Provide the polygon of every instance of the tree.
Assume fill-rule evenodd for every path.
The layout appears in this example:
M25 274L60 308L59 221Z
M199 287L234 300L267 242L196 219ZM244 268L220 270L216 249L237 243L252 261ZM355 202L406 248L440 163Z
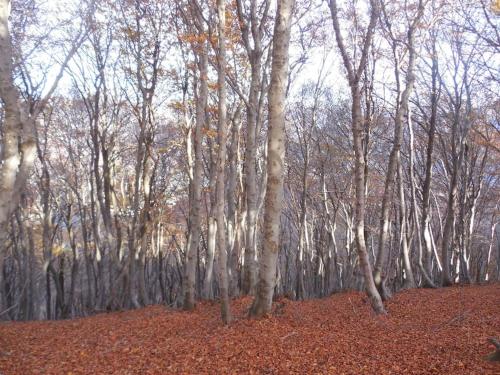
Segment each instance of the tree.
M3 120L0 162L0 271L3 267L3 255L6 244L9 221L13 213L18 207L36 156L36 121L56 89L69 62L87 36L86 31L81 30L72 42L71 47L61 64L54 80L45 95L38 100L28 103L22 100L14 79L14 61L16 53L12 44L12 38L9 27L9 20L11 5L9 0L0 0L0 7L0 66L0 98L2 102L4 114ZM0 308L2 308L2 301L0 297ZM0 285L3 278L0 274Z
M231 320L231 315L229 303L229 287L227 265L227 252L226 239L227 233L224 221L225 201L225 173L227 133L226 85L225 78L226 61L225 34L226 23L225 10L225 0L217 0L218 36L218 101L218 150L216 198L217 202L216 213L218 240L219 280L221 299L221 312L223 323L228 324Z
M400 52L398 50L399 36L395 34L391 19L394 15L387 12L385 4L382 3L383 16L386 32L388 36L392 51L394 60L394 68L396 84L396 112L394 118L394 130L393 145L389 157L388 165L385 179L384 190L381 207L381 212L378 247L378 252L374 268L374 278L375 284L383 300L390 298L390 294L385 285L385 281L382 274L383 265L386 261L387 253L387 241L389 225L390 202L391 190L394 184L403 135L403 122L405 117L409 114L408 107L410 96L412 92L415 79L414 71L417 54L415 44L415 35L417 31L424 12L425 4L422 0L419 0L416 13L410 20L406 34L407 38L405 45L408 56L408 63L406 71L406 82L403 91L401 92ZM414 285L414 280L409 281L410 286ZM407 269L407 276L412 272Z
M208 58L207 43L203 16L199 5L196 0L193 0L189 2L190 15L196 31L199 36L199 41L196 45L195 53L197 58L197 66L199 73L199 78L197 84L196 107L194 141L194 163L193 178L190 185L191 197L191 203L189 217L189 235L187 247L183 285L183 306L185 310L193 310L195 301L195 281L196 251L199 245L201 229L201 203L203 162L202 159L202 130L206 122L206 111L208 96Z
M362 41L362 48L358 62L348 56L348 52L343 39L340 27L338 9L336 0L330 0L329 4L337 45L341 55L343 64L347 72L348 83L351 91L351 95L352 105L351 106L353 146L355 161L354 171L356 198L356 214L355 233L356 245L361 269L363 273L366 291L373 309L380 314L385 313L385 311L380 295L375 285L366 247L365 238L365 162L362 143L363 133L363 118L361 110L361 93L360 80L365 70L369 51L376 25L380 12L379 3L375 0L370 0L370 16L368 25Z
M14 59L15 53L12 43L9 28L10 0L1 0L0 5L0 49L2 53L0 59L0 96L4 106L4 118L0 177L0 234L5 235L10 215L16 209L34 161L36 149L36 138L35 122L56 89L67 65L86 37L86 32L81 32L73 42L72 46L60 67L57 75L47 92L32 108L21 101L19 91L14 82ZM1 243L6 239L0 237Z
M419 262L420 270L423 276L425 285L429 287L435 287L434 283L431 278L432 274L431 266L432 256L432 246L430 228L430 216L429 212L430 206L430 194L432 174L433 156L434 142L436 129L437 115L437 108L440 95L440 89L438 86L438 76L439 72L435 36L430 39L432 44L431 57L432 61L431 70L431 113L428 122L427 142L426 153L425 176L422 192L422 211L421 218L422 228L421 237L425 246L425 264L422 259L423 257L422 251L419 255Z
M283 196L284 146L285 104L289 58L288 54L290 38L291 22L294 4L294 0L279 0L277 7L277 13L273 36L273 45L271 75L271 82L269 92L269 109L268 152L267 169L268 181L266 189L264 220L264 231L263 252L259 264L259 278L256 295L251 308L250 315L258 317L270 312L272 305L272 299L275 285L277 260L280 247L280 220Z
M256 244L257 208L258 193L257 188L256 160L257 150L257 133L262 121L262 108L264 104L263 98L265 94L264 84L265 80L265 69L263 73L263 60L265 48L264 43L265 30L271 1L265 0L260 4L255 0L251 0L249 8L245 7L245 3L241 0L237 0L236 5L242 40L251 68L248 95L244 96L247 118L245 162L246 221L245 247L243 277L242 288L244 293L253 294L257 281Z

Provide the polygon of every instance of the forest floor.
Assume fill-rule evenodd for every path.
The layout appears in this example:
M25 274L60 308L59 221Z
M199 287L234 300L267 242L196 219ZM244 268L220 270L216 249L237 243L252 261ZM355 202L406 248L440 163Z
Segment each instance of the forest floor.
M200 302L194 312L175 311L162 306L153 306L138 310L97 315L92 317L64 321L14 322L0 323L0 375L55 374L219 374L223 373L278 374L296 373L305 374L500 374L500 363L487 362L484 358L494 348L487 343L487 338L493 336L500 337L500 283L486 286L468 286L429 290L419 289L400 292L386 304L389 314L382 317L373 314L364 294L356 292L340 293L327 298L296 302L283 299L276 302L274 312L264 319L258 320L245 318L251 299L241 298L231 302L235 321L227 328L220 323L218 303Z

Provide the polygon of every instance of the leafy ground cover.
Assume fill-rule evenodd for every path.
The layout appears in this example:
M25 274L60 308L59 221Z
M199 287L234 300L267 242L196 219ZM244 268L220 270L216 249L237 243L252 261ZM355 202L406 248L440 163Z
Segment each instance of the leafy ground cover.
M194 312L174 311L162 306L154 306L132 311L96 315L92 317L64 321L16 322L0 322L0 371L1 375L56 374L218 374L222 373L283 374L291 373L312 374L500 374L500 363L486 362L484 358L493 348L487 341L488 337L500 335L500 283L486 286L468 286L429 290L420 289L400 292L387 305L389 316L378 317L373 314L363 293L353 292L337 294L328 298L297 302L282 299L276 302L273 314L262 320L246 319L246 311L251 302L251 298L242 298L231 302L235 320L229 327L224 327L220 321L218 304L207 302L199 303Z

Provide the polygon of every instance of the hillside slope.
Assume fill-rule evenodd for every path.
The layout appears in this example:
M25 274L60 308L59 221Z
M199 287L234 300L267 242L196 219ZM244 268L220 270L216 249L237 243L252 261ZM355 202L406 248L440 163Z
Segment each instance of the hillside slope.
M484 286L457 287L433 290L412 290L399 293L387 305L389 315L385 317L374 316L362 293L341 293L325 299L296 302L285 300L277 301L274 315L262 320L250 320L245 317L246 309L252 301L248 298L238 299L232 305L236 321L229 327L223 327L219 318L219 306L214 303L200 303L194 313L173 311L161 306L154 306L139 310L98 315L93 317L65 321L16 323L0 323L0 373L4 375L53 374L157 374L183 373L187 374L244 373L387 374L500 374L500 364L483 361L483 357L493 349L486 343L489 336L500 336L500 284Z

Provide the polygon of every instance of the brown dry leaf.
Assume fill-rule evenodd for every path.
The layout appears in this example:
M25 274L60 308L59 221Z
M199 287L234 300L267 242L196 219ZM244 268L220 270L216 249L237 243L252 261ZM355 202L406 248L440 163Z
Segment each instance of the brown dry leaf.
M500 374L500 364L485 361L484 356L491 351L487 338L500 335L500 285L456 287L432 290L410 290L399 293L386 304L390 315L381 318L374 315L368 304L361 302L365 295L356 292L342 293L328 298L297 302L282 299L276 302L276 312L261 320L247 319L245 315L252 300L248 297L232 301L235 320L228 328L221 325L219 305L209 302L201 302L193 313L169 310L161 306L152 306L141 310L97 315L93 317L64 321L15 323L9 322L0 323L0 373L5 375L54 374L169 374L173 373L208 374L242 373L251 374L465 374Z

